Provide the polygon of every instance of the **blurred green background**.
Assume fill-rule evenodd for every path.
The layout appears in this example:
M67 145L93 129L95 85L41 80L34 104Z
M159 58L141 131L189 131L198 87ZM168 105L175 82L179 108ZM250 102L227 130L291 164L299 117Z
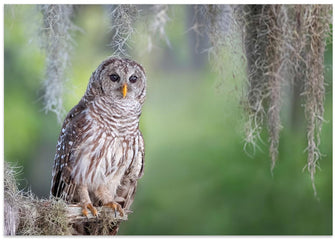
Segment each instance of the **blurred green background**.
M126 223L121 225L120 234L188 234L221 234L233 235L268 234L332 234L332 44L328 45L325 57L326 75L325 123L322 130L321 151L324 155L315 179L319 199L314 197L308 171L302 171L308 158L304 150L307 146L303 108L298 104L293 110L288 101L284 101L282 114L283 128L281 132L278 162L272 177L270 170L270 162L266 132L262 135L265 143L259 143L260 148L251 158L243 149L243 112L240 104L241 76L226 78L223 83L210 66L207 53L195 53L195 34L187 30L192 26L193 6L170 6L170 20L165 29L172 47L167 46L164 40L157 40L151 52L146 51L146 36L140 32L144 25L139 24L131 44L130 55L145 67L148 81L147 98L141 119L141 128L146 144L145 173L139 184L133 207L133 212ZM38 43L38 30L41 17L34 5L7 6L4 13L4 159L24 168L19 178L20 188L32 190L37 196L47 198L49 194L53 161L60 126L54 113L45 114L41 98L45 55ZM70 110L79 101L85 90L90 76L101 61L112 54L111 48L107 46L110 40L108 25L103 13L105 6L88 5L77 7L74 22L83 30L75 35L76 44L72 53L72 65L69 69L69 78L64 95L66 112ZM288 89L286 94L290 100L292 92ZM209 46L203 38L202 47Z

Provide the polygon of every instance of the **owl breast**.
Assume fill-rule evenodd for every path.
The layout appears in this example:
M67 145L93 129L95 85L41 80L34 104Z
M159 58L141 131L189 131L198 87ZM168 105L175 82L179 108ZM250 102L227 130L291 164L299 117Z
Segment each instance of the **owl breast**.
M134 111L127 114L123 114L122 109L114 108L102 108L101 105L106 103L95 102L88 110L86 114L85 133L82 138L81 144L76 148L74 169L72 178L76 184L83 184L87 186L90 191L95 191L100 185L108 186L111 192L115 193L117 188L120 184L122 178L126 173L131 178L137 179L143 166L143 150L144 148L142 136L138 128L138 112Z

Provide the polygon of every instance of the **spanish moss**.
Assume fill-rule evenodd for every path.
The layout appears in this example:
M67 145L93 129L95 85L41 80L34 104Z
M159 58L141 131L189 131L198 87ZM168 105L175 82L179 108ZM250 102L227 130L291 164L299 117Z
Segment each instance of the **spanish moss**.
M71 21L71 17L73 10L73 5L41 5L40 9L43 15L43 26L41 29L42 44L45 50L46 60L44 88L45 92L44 94L45 112L50 111L55 112L59 123L61 122L64 116L65 111L63 105L63 98L64 86L67 79L66 73L71 65L70 57L74 42L71 35L76 28Z

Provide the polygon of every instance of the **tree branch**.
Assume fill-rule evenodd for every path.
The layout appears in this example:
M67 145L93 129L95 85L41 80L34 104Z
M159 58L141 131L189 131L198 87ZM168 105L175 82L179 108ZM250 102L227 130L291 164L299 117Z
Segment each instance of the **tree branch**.
M105 214L109 215L111 220L118 221L126 221L127 219L127 214L123 215L125 216L120 216L119 212L118 211L114 212L114 210L108 207L96 207L96 208L98 212L98 216L96 217L92 215L90 211L89 212L87 217L82 214L82 209L80 205L76 204L70 204L66 206L67 213L66 213L69 223L88 222L93 222L101 220L101 219Z
M64 200L54 198L46 199L39 199L30 192L25 192L19 191L16 184L15 175L17 175L17 168L10 166L5 161L4 204L4 235L80 235L84 234L101 235L117 234L118 225L123 221L127 221L127 211L124 216L120 216L119 212L107 207L96 207L98 214L97 218L89 212L87 217L82 214L82 207L78 204L67 204Z

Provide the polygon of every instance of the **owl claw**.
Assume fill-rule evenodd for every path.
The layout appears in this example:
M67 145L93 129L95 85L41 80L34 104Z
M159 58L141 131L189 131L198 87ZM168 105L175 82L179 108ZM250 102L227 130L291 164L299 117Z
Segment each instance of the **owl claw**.
M103 205L105 206L113 209L115 214L115 219L116 217L116 212L117 210L122 218L124 216L124 212L120 204L119 204L115 202L110 202L106 204Z
M88 218L88 210L90 210L93 216L97 217L98 215L98 213L95 207L90 203L86 204L83 204L82 206L83 210L82 208L82 214Z

